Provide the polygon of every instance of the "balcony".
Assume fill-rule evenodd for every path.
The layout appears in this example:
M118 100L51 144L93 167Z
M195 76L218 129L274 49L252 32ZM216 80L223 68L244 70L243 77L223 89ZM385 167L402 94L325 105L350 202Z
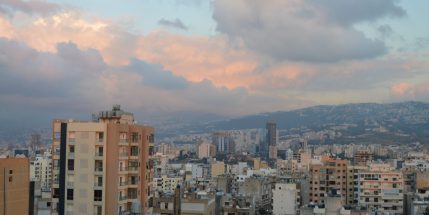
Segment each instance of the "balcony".
M97 189L102 189L103 183L101 182L96 182L98 181L94 182L94 188Z
M138 153L134 154L131 154L129 157L130 160L138 160L139 158Z
M95 170L95 174L102 174L103 172L103 167L95 167L94 172Z
M126 167L120 167L119 170L119 174L128 174L128 168Z
M132 188L137 188L138 186L138 182L136 181L129 181L128 184L129 187Z
M99 151L95 152L95 159L101 159L102 161L103 157L103 154L105 153L101 152L97 152Z
M67 182L67 186L68 188L72 188L74 186L74 182L69 182L71 181Z
M76 143L76 139L74 138L68 138L68 145L74 145Z
M128 156L128 152L120 152L119 155L119 159L128 159L129 157Z
M104 138L100 138L96 140L96 145L103 145L104 143Z
M126 202L128 199L128 197L124 195L125 196L119 196L119 202L122 203L126 203Z
M125 146L129 145L128 140L129 139L120 139L119 141L119 145L124 145Z
M129 166L128 169L129 173L139 174L138 173L139 170L137 166Z

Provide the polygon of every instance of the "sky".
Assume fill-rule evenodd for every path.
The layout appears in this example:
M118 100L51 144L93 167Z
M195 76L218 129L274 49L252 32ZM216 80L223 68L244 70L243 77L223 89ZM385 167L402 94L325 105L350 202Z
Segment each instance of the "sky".
M143 117L184 111L210 113L231 117L264 112L287 110L316 105L368 102L388 103L413 100L429 102L429 30L427 26L429 2L421 0L322 0L318 1L306 0L119 0L0 0L0 120L20 125L24 121L44 122L56 118L87 116L95 111L108 109L114 104L121 104L124 109L135 112Z

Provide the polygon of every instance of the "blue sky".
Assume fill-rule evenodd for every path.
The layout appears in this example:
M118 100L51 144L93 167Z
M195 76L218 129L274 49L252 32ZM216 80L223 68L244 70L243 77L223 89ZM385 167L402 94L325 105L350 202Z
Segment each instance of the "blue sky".
M162 28L157 22L162 19L167 19L171 20L178 19L182 20L185 25L189 27L188 31L173 29L168 29L180 34L197 35L214 35L216 32L216 23L212 16L212 8L210 0L130 0L123 1L117 0L93 0L89 1L75 0L50 0L54 3L61 3L78 8L86 14L98 16L119 22L127 22L131 21L134 29L138 32L145 34ZM421 37L429 36L429 28L424 27L429 19L429 7L427 2L422 0L412 0L406 1L402 0L397 2L408 12L406 18L385 18L375 23L369 23L367 22L356 25L361 29L370 37L380 37L376 29L381 24L387 24L393 29L394 33L393 38L388 39L389 44L396 47L400 47L405 43L407 45L414 40Z
M172 20L177 18L182 20L189 27L189 31L177 31L177 33L187 34L214 35L216 25L211 16L212 11L210 1L206 0L185 0L181 1L173 0L128 0L124 1L116 0L107 1L103 0L93 0L89 1L75 0L58 0L50 2L66 4L81 9L84 13L99 16L120 22L125 20L126 21L133 21L133 27L139 32L146 34L160 28L158 21L162 19L168 19ZM170 30L175 31L175 29L171 29Z

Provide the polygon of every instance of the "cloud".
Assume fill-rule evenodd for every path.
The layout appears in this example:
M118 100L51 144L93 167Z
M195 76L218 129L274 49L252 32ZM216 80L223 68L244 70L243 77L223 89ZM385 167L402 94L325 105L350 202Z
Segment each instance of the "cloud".
M180 76L174 75L172 72L164 70L161 65L155 64L149 64L143 61L136 59L132 59L130 63L126 68L126 70L131 71L137 72L143 75L143 84L148 86L152 86L172 90L178 90L187 88L189 84L187 80Z
M45 16L53 14L61 10L62 8L60 5L43 1L41 0L31 0L27 1L19 0L0 0L0 14L3 13L8 15L12 15L17 11L25 13L31 15L38 15Z
M115 22L97 17L89 16L73 10L62 10L54 14L43 16L31 16L19 23L7 16L0 17L0 104L13 111L23 106L49 113L46 109L61 109L65 112L78 113L88 113L104 109L115 103L121 103L130 110L144 113L187 111L210 112L225 115L238 115L295 108L316 104L364 101L385 101L394 98L401 101L406 98L390 92L392 83L410 83L409 89L405 89L403 94L421 92L422 87L415 87L410 80L427 80L428 58L420 53L388 53L383 41L370 39L354 28L354 24L373 21L385 17L403 17L388 5L376 16L361 11L348 21L337 20L341 15L328 14L329 8L323 8L312 1L283 1L273 0L270 4L254 0L246 1L241 0L233 1L216 0L213 5L220 33L212 35L186 35L173 33L165 29L142 34L131 32ZM377 22L377 26L387 26ZM415 98L426 98L422 95ZM52 115L44 115L50 119Z
M323 16L330 22L337 23L341 25L349 26L361 22L372 22L384 17L402 17L406 15L406 11L401 7L397 4L398 0L380 0L376 1L370 0L350 1L334 0L323 0L319 1L305 0L307 7L312 7L318 11L323 13Z
M49 16L36 18L28 20L23 25L17 26L12 25L12 22L6 19L0 19L0 27L5 26L7 34L0 30L0 36L11 38L24 42L30 46L40 51L55 52L57 43L66 43L71 41L82 49L92 48L100 51L106 62L116 65L123 65L127 64L129 59L133 57L136 48L137 36L127 31L120 26L108 21L98 18L87 18L79 12L70 10L60 12Z
M419 100L428 101L429 99L429 81L425 81L414 84L406 82L401 82L394 84L390 87L391 99L395 101L412 100Z
M406 12L391 0L373 1L357 1L352 3L348 1L325 1L321 2L313 1L281 0L272 0L269 4L256 0L239 0L235 1L223 0L217 0L213 2L214 11L213 17L217 23L217 30L227 35L233 40L242 42L251 50L279 61L326 62L337 62L342 60L359 59L369 59L380 56L386 53L387 49L383 41L366 37L363 33L354 28L353 24L366 21L373 21L388 16L402 17Z
M250 53L238 47L231 47L225 38L221 36L188 36L178 35L163 31L158 32L153 32L144 37L141 37L137 46L139 47L136 52L137 57L151 63L157 63L161 64L168 70L172 71L174 74L182 76L193 82L199 82L206 79L211 81L218 87L227 87L230 89L247 86L253 81L252 73L258 65L256 57Z
M188 27L185 25L183 23L180 19L170 20L164 19L162 19L158 21L158 24L163 26L175 28L183 30L188 30Z
M390 26L385 24L386 25L380 25L377 29L383 38L389 37L393 32L393 30Z
M163 111L189 111L210 112L222 114L242 114L254 112L258 110L283 109L296 101L305 102L298 99L254 94L243 88L230 89L223 87L218 87L208 80L192 82L165 69L161 65L147 63L141 60L132 59L129 64L122 66L112 66L105 63L100 53L94 49L81 49L73 42L57 44L55 52L41 52L15 40L0 39L0 74L2 78L0 82L0 104L10 106L17 105L34 106L55 109L62 108L65 112L69 111L74 113L78 110L89 112L94 109L101 109L116 103L120 103L130 108L148 112ZM259 101L271 101L268 103L255 104ZM246 110L239 108L247 106Z
M395 95L403 95L411 89L411 85L408 83L402 82L404 83L393 84L395 85L391 86L391 92Z

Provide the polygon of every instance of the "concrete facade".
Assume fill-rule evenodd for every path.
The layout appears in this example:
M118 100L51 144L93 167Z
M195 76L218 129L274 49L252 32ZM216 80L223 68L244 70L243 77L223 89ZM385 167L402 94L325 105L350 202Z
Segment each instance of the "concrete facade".
M273 192L272 201L273 199L273 211L274 215L294 215L299 214L300 198L300 192L297 185L293 183L276 183L274 188L272 192Z
M30 197L29 164L29 160L26 158L0 158L0 215L5 215L20 214L24 215L29 214Z
M52 214L99 214L114 215L132 212L137 213L143 213L147 210L148 204L148 156L149 142L153 142L153 136L154 128L135 124L131 113L122 112L117 106L112 111L100 112L98 120L90 122L86 121L58 120L53 120L53 167L52 175L53 181L52 198Z

